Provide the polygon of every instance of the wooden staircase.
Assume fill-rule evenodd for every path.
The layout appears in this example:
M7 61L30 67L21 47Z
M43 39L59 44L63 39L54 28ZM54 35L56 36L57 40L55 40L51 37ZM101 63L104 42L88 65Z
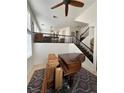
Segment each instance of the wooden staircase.
M85 48L79 44L75 44L84 54L93 64L93 54L91 50L90 51Z

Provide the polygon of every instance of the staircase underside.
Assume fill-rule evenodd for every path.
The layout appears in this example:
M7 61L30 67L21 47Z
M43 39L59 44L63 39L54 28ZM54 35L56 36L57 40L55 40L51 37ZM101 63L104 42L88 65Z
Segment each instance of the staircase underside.
M93 64L93 55L88 52L90 51L88 51L84 48L78 44L75 44L84 54Z

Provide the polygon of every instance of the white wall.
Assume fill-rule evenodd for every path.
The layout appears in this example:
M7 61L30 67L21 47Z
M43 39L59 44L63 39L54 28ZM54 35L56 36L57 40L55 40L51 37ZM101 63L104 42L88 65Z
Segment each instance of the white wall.
M41 64L46 64L48 59L47 60L48 54L53 53L55 53L57 56L57 54L66 53L81 53L81 51L73 44L58 43L34 43L33 46L33 56L34 54L33 59L34 65Z
M28 76L32 69L34 64L33 65L32 57L32 56L28 58L27 61L27 76Z
M75 19L76 21L88 23L90 26L96 26L97 14L97 3L95 1L90 7L83 12L80 16Z
M86 57L84 62L82 63L82 67L83 67L96 75L96 66L95 68L94 64L92 64L90 60Z
M85 28L88 24L83 22L74 21L70 26L70 32L74 32L76 36L76 31L79 31L78 35L78 39L80 39L80 34L84 32L80 30L85 30L81 28Z
M48 59L48 54L53 53L57 54L56 55L64 53L82 53L75 45L70 43L71 44L59 43L34 43L33 46L33 56L34 54L33 58L33 62L34 64L32 65L36 65L40 64L45 65L47 63ZM86 56L86 60L82 63L82 66L90 71L95 71L95 68L94 67L87 57Z
M82 42L88 46L90 48L91 48L90 43L90 41L93 37L94 39L94 28L93 27L89 27L89 34Z
M59 29L59 34L62 35L70 35L70 27L68 27L70 26Z
M94 26L94 65L93 63L94 68L96 68L97 56L97 46L96 48L97 38L96 32L97 24L97 4L95 1L88 9L83 12L80 16L75 19L76 21L88 23L90 27L91 26ZM85 44L87 42L86 40ZM92 34L92 33L91 32L91 34Z

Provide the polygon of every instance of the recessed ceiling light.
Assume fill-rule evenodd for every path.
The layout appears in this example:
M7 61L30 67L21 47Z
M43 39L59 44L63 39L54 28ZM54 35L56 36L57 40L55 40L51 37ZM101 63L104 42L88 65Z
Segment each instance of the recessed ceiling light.
M59 18L57 16L53 16L53 18Z

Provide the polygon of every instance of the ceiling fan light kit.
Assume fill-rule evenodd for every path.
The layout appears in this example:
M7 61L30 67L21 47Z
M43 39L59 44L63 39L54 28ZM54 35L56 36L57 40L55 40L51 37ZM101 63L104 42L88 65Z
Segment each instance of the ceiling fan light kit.
M63 0L63 1L52 7L50 8L53 9L54 9L64 4L65 6L65 16L68 16L68 12L69 8L68 5L71 5L77 7L83 7L84 5L84 3L79 1L73 0Z

